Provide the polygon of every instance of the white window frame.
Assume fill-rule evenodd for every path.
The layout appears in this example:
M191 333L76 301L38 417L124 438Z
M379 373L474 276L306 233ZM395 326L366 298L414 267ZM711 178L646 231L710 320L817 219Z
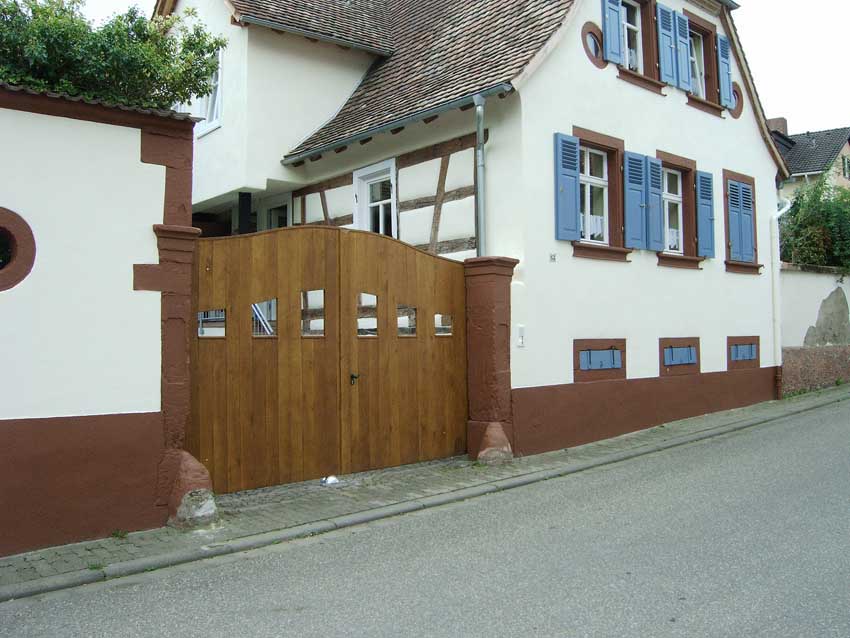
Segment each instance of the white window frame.
M683 173L677 170L664 168L663 173L662 191L663 207L664 241L664 253L684 255L684 235L683 231L684 211L683 189L684 185L683 180ZM669 208L671 203L678 203L679 250L673 250L669 248L669 233L670 229L669 220ZM670 174L674 174L678 177L679 187L679 195L671 194L668 189L668 178Z
M623 45L623 50L624 60L623 67L630 70L628 55L628 39L629 31L636 32L637 46L636 52L637 62L637 69L632 71L642 74L644 65L643 56L643 42L641 5L631 0L622 0L623 10L622 9ZM627 20L628 12L625 7L627 5L634 8L636 17L636 26L629 24Z
M581 229L582 233L581 242L604 245L609 245L609 185L608 156L606 152L583 146L580 146L580 166L583 158L585 171L580 171L580 187L584 192L585 210L581 210L582 222ZM603 188L603 205L604 209L603 230L603 241L589 239L587 231L590 227L591 207L591 186ZM594 177L590 175L590 155L602 156L603 162L603 178Z
M194 114L205 119L195 126L196 138L200 138L221 127L222 101L223 55L223 50L219 50L218 55L218 70L213 75L213 82L214 88L211 94L198 100L196 109L192 109Z
M705 60L705 38L698 32L691 30L689 34L690 52L689 54L691 67L692 83L693 88L692 93L702 99L706 99ZM698 56L693 40L699 39L700 43L700 50Z
M850 179L850 156L842 156L842 174L845 179Z
M398 239L397 181L396 160L392 158L373 165L356 170L353 174L354 190L354 227L361 230L371 231L369 210L369 185L377 181L381 181L389 178L391 183L391 221L392 225L391 236Z

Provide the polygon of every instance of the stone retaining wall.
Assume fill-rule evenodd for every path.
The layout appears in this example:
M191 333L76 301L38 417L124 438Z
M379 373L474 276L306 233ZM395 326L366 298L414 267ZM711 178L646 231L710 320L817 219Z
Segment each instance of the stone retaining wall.
M783 394L827 387L842 383L850 382L850 345L838 346L800 347L783 348Z

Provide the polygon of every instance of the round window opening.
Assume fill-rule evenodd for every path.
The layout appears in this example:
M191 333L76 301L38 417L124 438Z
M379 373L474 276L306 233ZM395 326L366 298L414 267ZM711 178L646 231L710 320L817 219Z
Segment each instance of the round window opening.
M14 236L5 228L0 228L0 270L2 270L11 263L14 254L15 246Z
M14 287L28 276L34 264L36 253L36 246L33 234L29 225L21 216L10 210L0 207L0 291L4 291Z
M586 22L582 29L582 42L586 55L593 65L601 69L605 68L608 64L603 55L603 34L600 28L594 22Z

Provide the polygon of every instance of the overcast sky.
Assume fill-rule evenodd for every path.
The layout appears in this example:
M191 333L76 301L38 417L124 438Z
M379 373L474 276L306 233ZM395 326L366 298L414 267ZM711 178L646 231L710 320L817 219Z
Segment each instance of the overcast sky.
M768 117L787 116L791 133L850 126L850 90L844 79L848 62L846 29L850 23L850 3L845 0L808 0L804 3L797 0L737 0L742 7L733 13L754 78ZM134 4L151 13L156 0L86 0L86 15L96 23Z

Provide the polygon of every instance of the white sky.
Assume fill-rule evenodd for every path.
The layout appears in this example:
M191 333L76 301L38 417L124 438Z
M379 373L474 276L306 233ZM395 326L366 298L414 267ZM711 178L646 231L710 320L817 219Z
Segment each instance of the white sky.
M788 117L790 133L850 126L850 88L845 80L847 28L850 23L850 2L842 0L737 0L743 6L733 14L767 117ZM96 23L135 4L140 6L149 16L156 0L87 0L85 14Z

